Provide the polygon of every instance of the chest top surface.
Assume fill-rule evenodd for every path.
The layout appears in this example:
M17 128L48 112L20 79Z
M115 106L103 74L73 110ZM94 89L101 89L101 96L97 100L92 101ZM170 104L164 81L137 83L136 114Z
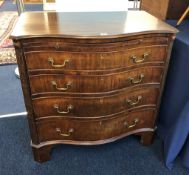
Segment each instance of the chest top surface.
M15 27L11 35L11 38L15 39L33 37L54 37L91 38L110 38L134 35L140 34L153 33L176 33L177 31L175 28L156 18L146 12L142 11L129 11L125 12L66 12L26 12L22 14L19 18Z

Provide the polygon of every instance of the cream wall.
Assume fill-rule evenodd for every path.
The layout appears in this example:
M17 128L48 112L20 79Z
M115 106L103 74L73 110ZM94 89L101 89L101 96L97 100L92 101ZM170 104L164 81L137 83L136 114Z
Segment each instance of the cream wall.
M128 9L128 0L56 0L56 11L71 12L78 12L82 11L83 12L100 11L127 11Z

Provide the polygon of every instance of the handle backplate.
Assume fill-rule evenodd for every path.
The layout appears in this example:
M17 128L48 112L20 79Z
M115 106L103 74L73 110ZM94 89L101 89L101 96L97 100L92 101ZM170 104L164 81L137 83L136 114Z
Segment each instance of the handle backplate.
M74 129L72 128L69 129L67 133L62 133L61 129L60 128L56 128L56 132L60 135L64 137L68 137L71 136L71 135L74 131Z
M66 83L65 87L58 87L57 83L55 82L57 81L51 81L52 86L57 90L60 91L66 91L70 89L68 88L71 88L72 83L70 82Z
M134 63L139 63L143 62L149 57L149 53L145 53L140 57L138 57L134 55L133 54L130 58L133 62Z
M69 62L69 59L64 60L63 64L56 64L54 63L54 59L51 57L49 57L48 60L49 64L54 68L62 68L66 66L66 64L70 63Z
M128 79L131 83L132 84L138 84L142 82L144 78L144 74L141 74L137 77L129 77Z
M138 118L134 119L134 120L133 124L128 124L128 122L126 121L124 122L124 126L128 129L135 127L139 122L139 119Z
M56 108L57 113L62 114L66 114L70 113L73 109L73 105L69 105L67 106L67 110L65 111L61 111L59 105L55 104L54 107L55 110Z
M142 100L142 96L141 95L137 97L136 100L128 99L126 100L128 104L132 106L136 105Z

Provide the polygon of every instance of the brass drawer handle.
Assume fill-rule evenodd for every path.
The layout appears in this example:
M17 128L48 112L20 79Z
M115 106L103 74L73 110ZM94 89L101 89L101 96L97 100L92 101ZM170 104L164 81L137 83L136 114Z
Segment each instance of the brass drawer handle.
M136 100L127 99L127 103L132 106L136 105L142 100L142 96L138 96Z
M62 114L66 114L70 113L73 109L73 105L68 105L67 107L67 111L60 111L59 107L56 103L54 106L54 109L56 109L57 113Z
M55 81L51 81L52 86L57 90L62 91L67 91L70 87L71 89L71 82L68 82L65 86L65 87L60 88L62 87L58 87L57 83Z
M138 84L142 82L144 78L144 74L140 74L137 79L133 78L134 77L129 77L128 79L131 83L132 84Z
M48 61L51 66L55 68L60 68L65 67L68 62L69 64L69 60L67 59L62 63L64 64L58 65L54 64L54 62L53 58L49 57L51 58L48 58Z
M130 125L126 122L124 122L124 126L128 129L135 127L137 124L138 122L139 124L139 119L137 117L134 121L134 123Z
M133 61L133 63L139 63L143 62L148 58L149 54L148 53L144 53L141 58L137 58L137 56L134 56L134 55L130 57Z
M56 132L60 134L59 135L66 137L72 136L71 135L74 131L73 127L72 129L71 127L68 131L68 133L62 133L62 132L60 128L56 128Z

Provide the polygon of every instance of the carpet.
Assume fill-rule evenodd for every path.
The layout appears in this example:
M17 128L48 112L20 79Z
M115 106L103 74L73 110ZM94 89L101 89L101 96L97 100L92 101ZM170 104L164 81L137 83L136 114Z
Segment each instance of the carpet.
M2 115L14 113L18 113L26 111L23 98L21 85L20 80L15 76L14 72L17 65L11 64L13 65L10 65L0 66L0 106L0 115ZM1 175L1 172L0 174Z
M15 3L13 3L13 0L5 0L3 4L2 5L1 7L0 5L0 11L2 12L7 11L5 12L9 11L13 11L17 12L17 7ZM34 4L24 4L25 11L43 11L43 4L36 4L32 3Z
M26 117L15 117L11 118L0 118L0 174L3 175L70 175L187 175L189 174L188 170L182 167L179 160L177 161L174 167L170 172L165 166L162 157L162 143L157 137L151 146L142 146L139 142L138 137L130 136L115 142L98 146L84 146L62 145L56 146L52 151L51 156L51 160L42 164L38 163L34 161L30 145L30 140L27 120Z
M16 63L16 59L15 52L13 46L12 40L9 37L11 33L16 21L18 17L17 12L0 12L0 65L9 64L14 64Z

